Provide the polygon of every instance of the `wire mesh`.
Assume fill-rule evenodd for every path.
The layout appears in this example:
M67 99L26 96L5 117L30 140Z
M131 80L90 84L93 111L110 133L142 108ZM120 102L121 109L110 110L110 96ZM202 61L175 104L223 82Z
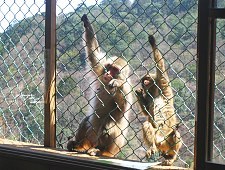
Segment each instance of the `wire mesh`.
M216 46L217 46L216 53L215 75L215 83L214 106L214 115L213 142L213 161L216 162L220 163L224 162L225 156L225 150L224 145L225 133L224 128L225 126L223 122L225 120L224 109L223 102L224 104L224 94L223 90L224 86L224 65L225 67L224 54L225 49L224 36L225 38L224 29L225 27L224 20L219 19L217 20L216 31L216 39L217 37Z
M66 148L68 137L74 136L81 121L87 114L90 103L88 97L91 93L90 71L91 69L85 54L84 45L82 37L83 31L83 25L81 18L83 14L87 14L95 29L100 46L105 53L109 56L124 56L132 70L129 78L132 80L133 92L140 86L140 79L147 71L154 72L154 63L150 54L151 52L147 39L149 33L154 34L157 40L159 48L165 57L165 61L168 68L168 72L174 92L176 114L179 120L179 128L183 141L182 147L178 155L178 159L175 165L185 166L189 166L193 160L194 150L194 117L195 101L196 79L196 61L197 5L197 1L118 1L94 1L91 6L87 0L74 7L71 1L66 2L63 9L61 6L61 1L57 1L57 4L59 16L57 28L58 41L57 46L57 83L57 98L57 141L58 147ZM130 109L132 113L129 126L129 133L126 138L128 143L117 156L117 158L147 162L145 155L147 148L143 142L142 125L145 119L138 106L136 99ZM66 14L67 8L73 8L72 12ZM161 157L156 156L154 160L161 160Z
M196 74L197 0L182 0L176 1L166 0L155 0L149 1L145 0L85 1L68 0L64 1L58 0L57 5L57 80L57 129L56 136L57 147L65 148L69 137L74 135L81 121L87 114L90 104L89 97L92 92L90 78L90 66L85 55L84 45L82 37L83 31L82 15L87 14L94 27L102 50L109 56L117 55L125 58L132 70L130 76L133 91L139 87L141 77L149 71L154 73L154 63L147 38L149 33L154 34L159 48L165 58L166 65L174 95L176 115L179 122L179 130L183 140L181 149L178 154L178 158L174 165L183 166L190 166L194 157L194 129L196 82ZM0 100L0 137L10 139L35 143L43 144L44 123L43 108L44 70L44 23L45 19L44 10L45 6L44 1L9 1L0 2L0 58L0 89L1 93ZM225 128L223 122L224 118L224 96L223 92L224 84L224 45L225 27L223 20L219 20L217 26L217 49L216 72L214 135L214 160L219 163L224 162L224 136ZM142 125L146 118L141 112L134 95L134 102L130 108L131 114L129 125L129 133L126 138L127 143L116 157L129 160L145 161L152 161L145 158L147 147L143 142ZM220 1L218 7L224 7L225 3ZM161 160L161 156L156 156L153 161Z
M19 3L11 1L2 1L0 4L0 33L0 87L0 137L10 139L35 143L39 144L43 143L43 104L44 70L43 66L44 62L44 31L45 27L44 25L45 17L41 12L41 8L45 7L44 1L40 1L38 4L33 2L32 3L23 1Z

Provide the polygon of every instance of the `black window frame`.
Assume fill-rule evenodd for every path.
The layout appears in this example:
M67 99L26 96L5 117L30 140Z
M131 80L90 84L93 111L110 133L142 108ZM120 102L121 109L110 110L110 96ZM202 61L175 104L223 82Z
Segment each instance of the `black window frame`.
M216 44L216 19L225 19L225 8L217 8L217 0L198 0L198 16L197 55L197 71L198 69L197 78L197 89L196 112L195 137L195 152L194 156L195 158L195 162L194 169L201 170L210 170L214 169L219 170L225 170L225 165L212 162L213 150L213 134L214 112L214 98L215 76L215 66Z

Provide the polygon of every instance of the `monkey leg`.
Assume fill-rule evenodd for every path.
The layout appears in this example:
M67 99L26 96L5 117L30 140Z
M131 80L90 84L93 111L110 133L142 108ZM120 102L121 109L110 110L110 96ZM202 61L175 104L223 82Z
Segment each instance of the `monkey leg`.
M177 158L177 154L178 154L180 147L181 149L182 143L180 134L177 130L173 130L166 138L165 136L165 140L158 145L158 147L162 152L164 154L162 154L165 159L166 160L162 162L162 165L171 166Z
M90 155L93 156L99 156L114 157L119 151L119 149L115 150L112 152L105 150L101 150L97 148L91 148L86 152Z
M108 144L102 152L103 157L104 156L113 157L120 152L121 149L124 145L124 140L125 140L123 135L121 133L120 135L116 134L111 134L111 137L106 140L106 141ZM118 128L116 133L120 132L120 128L119 130Z
M74 151L82 153L86 153L89 148L91 148L92 145L91 144L89 141L84 139L85 140L81 142L75 141L70 141L67 143L67 147L68 151Z
M112 142L106 139L103 144L99 143L101 144L96 147L97 148L93 147L89 149L88 149L87 153L92 156L101 156L114 157L116 154L117 153L119 152L119 148L115 148L113 144L109 144L111 143L112 143ZM102 138L102 137L98 140L105 140L103 139Z
M70 151L74 151L82 153L86 153L89 149L93 147L93 143L88 136L85 135L85 131L82 137L80 134L82 132L78 132L78 134L75 139L75 141L68 141L67 145L67 149Z
M143 132L143 136L145 144L149 147L149 148L146 153L146 157L149 158L157 152L158 150L155 143L155 129L150 122L146 121L146 123L145 121L142 128Z
M124 143L124 139L122 135L118 136L118 133L122 130L118 129L116 126L110 130L113 131L110 133L103 131L102 135L100 136L98 140L99 142L97 147L95 149L94 147L89 149L87 152L89 155L96 156L100 156L113 157L119 152L121 147L122 147Z
M97 136L94 130L93 129L89 119L90 119L90 116L86 116L82 121L81 124L80 124L75 137L75 141L68 141L67 148L70 151L74 151L82 153L85 153L91 148L95 145L97 145Z
M99 143L95 145L94 145L89 141L91 140L84 139L81 144L77 144L76 146L73 146L74 150L80 152L86 153L92 156L101 156L114 157L120 150L119 146L116 143L116 141L112 141L111 137L108 137L106 140L105 137L101 137L98 139ZM104 143L99 142L101 141L104 141ZM73 142L75 142L74 140ZM122 142L121 140L120 142Z

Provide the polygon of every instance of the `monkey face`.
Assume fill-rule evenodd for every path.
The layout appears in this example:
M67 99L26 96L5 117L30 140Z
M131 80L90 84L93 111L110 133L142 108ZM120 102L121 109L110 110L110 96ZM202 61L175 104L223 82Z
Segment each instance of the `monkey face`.
M120 69L114 65L112 64L107 64L105 67L105 72L103 76L103 80L107 83L111 81L113 79L117 79L119 74L120 74Z

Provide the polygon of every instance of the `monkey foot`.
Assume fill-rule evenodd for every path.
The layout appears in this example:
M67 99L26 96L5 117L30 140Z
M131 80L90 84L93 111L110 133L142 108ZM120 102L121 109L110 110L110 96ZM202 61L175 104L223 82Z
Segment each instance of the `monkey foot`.
M67 143L67 147L68 151L74 152L85 153L88 151L82 147L80 147L76 141L70 141Z
M76 143L75 141L70 141L67 143L67 147L68 151L73 151L74 147L75 147Z
M153 157L157 152L158 151L156 147L151 147L148 151L147 149L146 156L148 158Z
M167 159L161 163L163 164L161 165L167 166L171 166L173 164L174 160L175 159Z
M92 148L88 150L87 153L92 156L96 156L100 155L100 150L95 148Z

